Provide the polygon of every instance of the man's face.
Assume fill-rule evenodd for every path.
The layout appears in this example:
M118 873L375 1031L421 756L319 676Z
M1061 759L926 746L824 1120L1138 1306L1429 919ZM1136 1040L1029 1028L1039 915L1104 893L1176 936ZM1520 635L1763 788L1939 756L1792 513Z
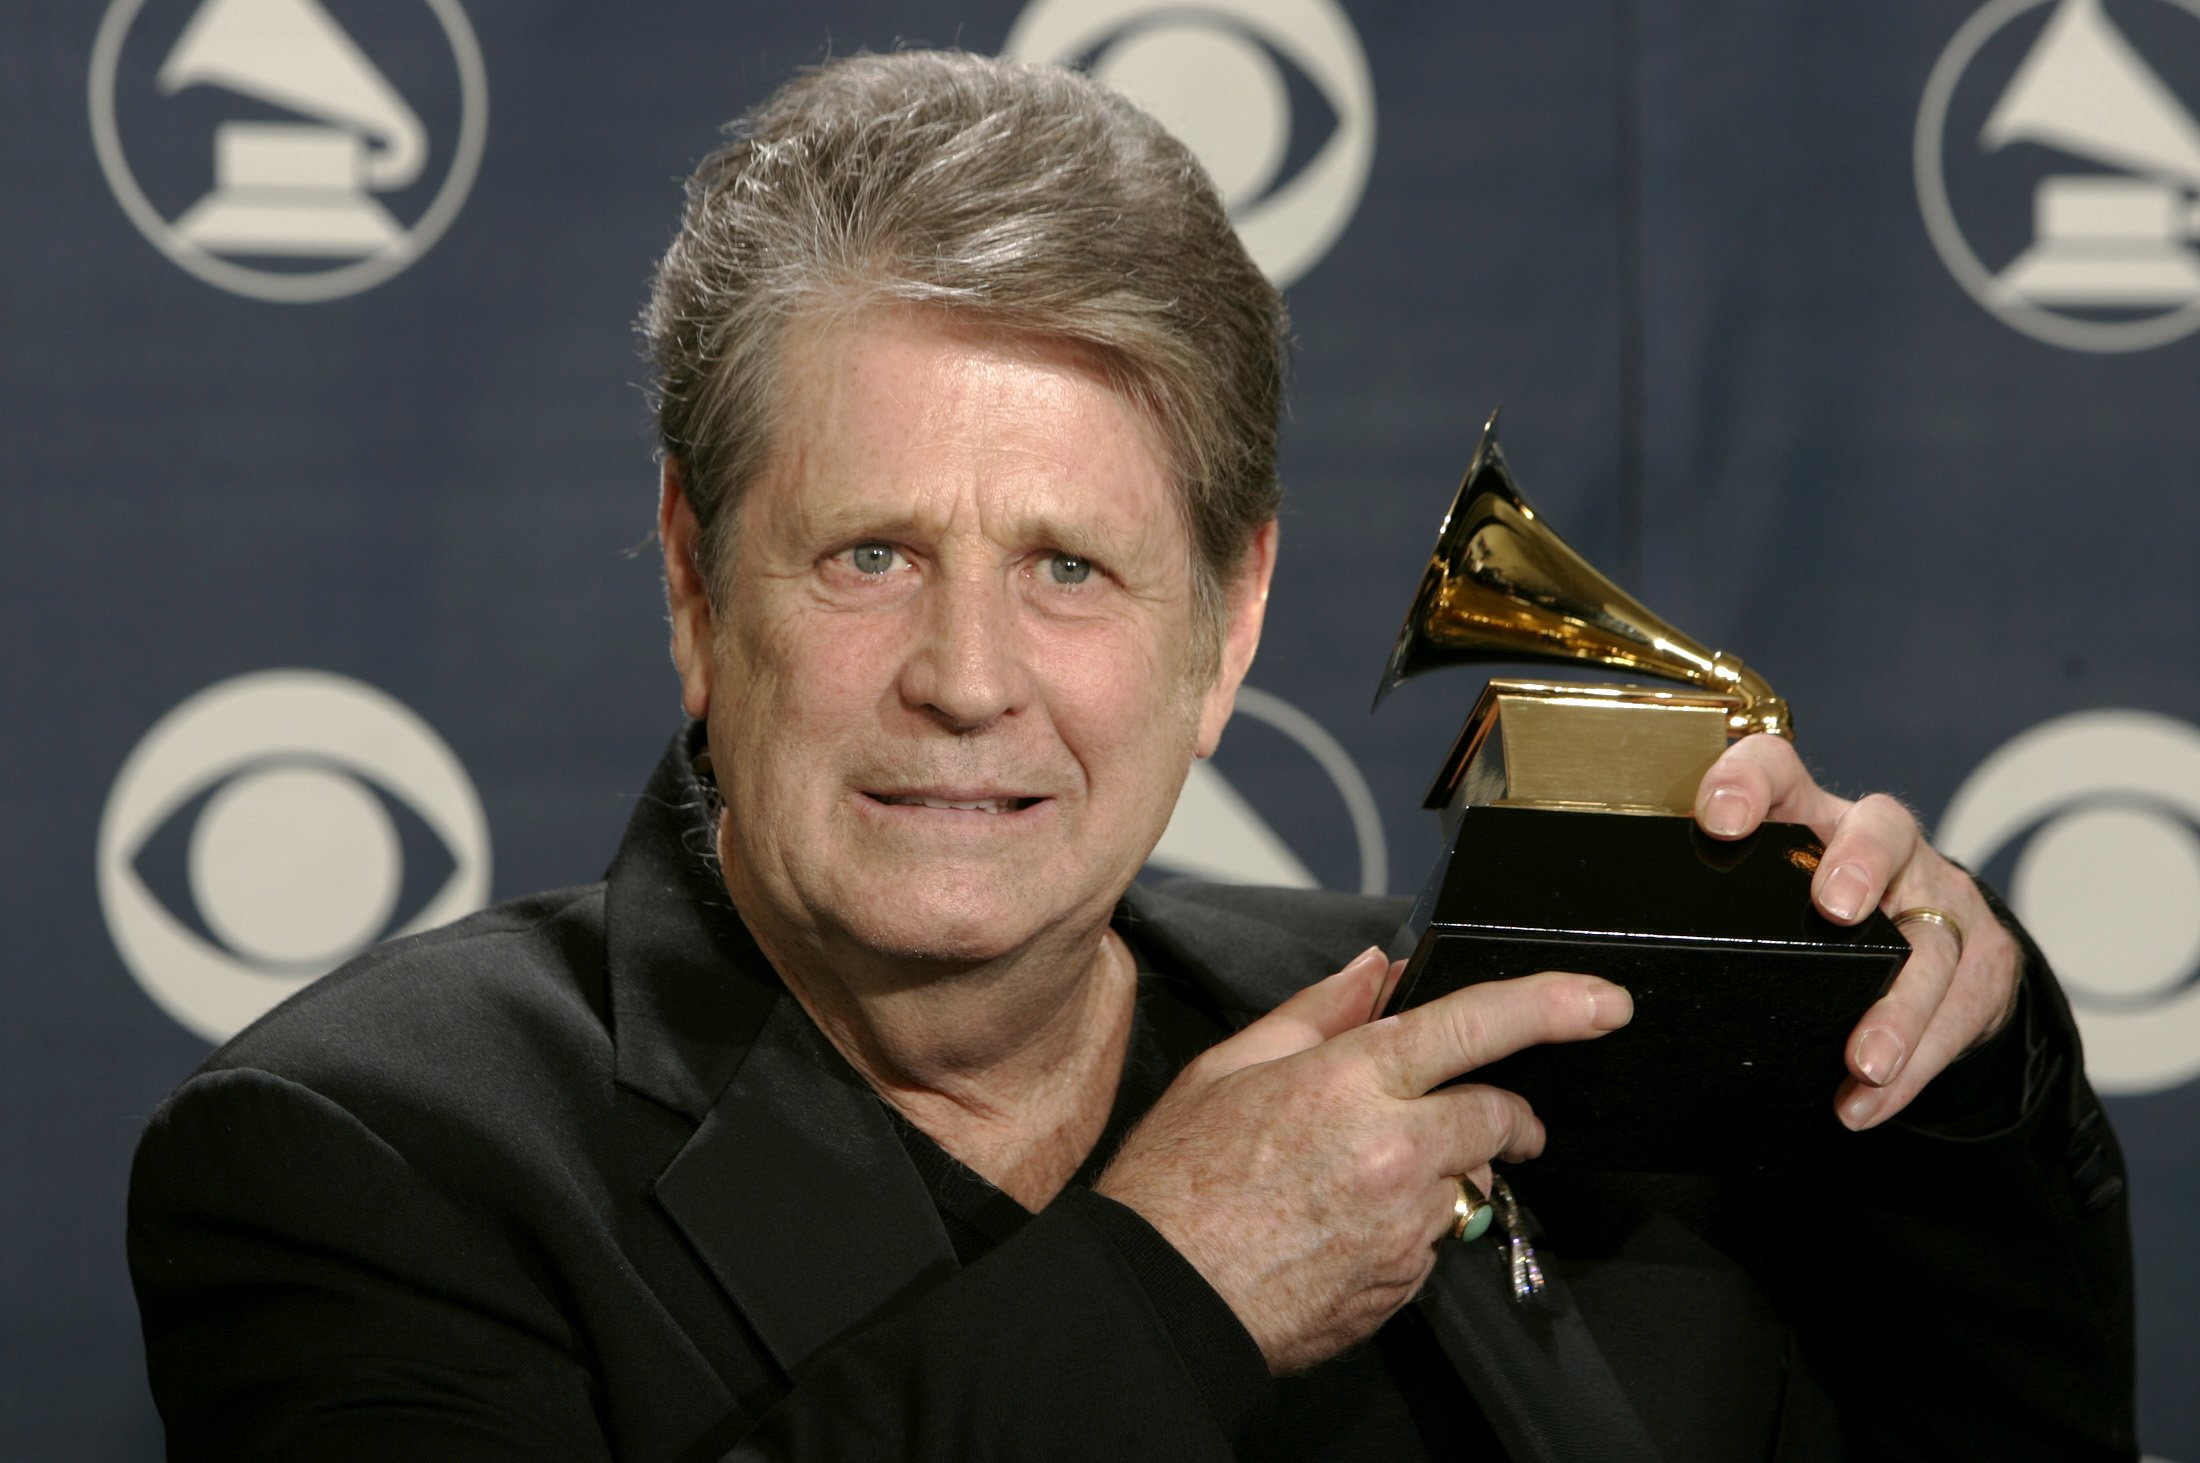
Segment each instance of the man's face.
M1192 756L1213 747L1257 637L1273 534L1265 531L1236 590L1219 674L1198 665L1191 549L1160 444L1146 418L1070 350L957 333L937 316L891 310L789 340L780 433L771 461L742 497L727 587L716 616L680 655L690 712L707 715L713 760L731 818L721 845L730 890L759 933L952 963L990 960L1103 920L1164 829Z

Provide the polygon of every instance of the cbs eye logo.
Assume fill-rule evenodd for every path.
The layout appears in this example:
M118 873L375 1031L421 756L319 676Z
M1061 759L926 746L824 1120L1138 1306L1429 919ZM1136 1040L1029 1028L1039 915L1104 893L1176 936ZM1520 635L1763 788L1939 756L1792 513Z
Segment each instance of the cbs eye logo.
M2024 732L1990 755L1958 790L1941 821L1936 844L1946 855L2002 882L2012 906L2050 959L2070 999L2084 1041L2088 1075L2104 1093L2133 1094L2165 1090L2200 1076L2200 728L2165 716L2135 711L2091 711L2058 718Z
M1078 64L1152 114L1198 157L1219 190L1248 252L1280 289L1300 278L1325 254L1353 215L1370 172L1375 140L1374 92L1366 58L1349 20L1332 0L1034 0L1017 19L1002 54L1031 61ZM1293 89L1334 115L1325 137L1304 105L1294 127Z
M97 882L102 909L122 960L147 993L176 1021L212 1042L226 1040L289 995L375 941L445 923L482 906L489 891L488 831L475 789L446 743L409 709L371 686L320 671L282 670L250 674L219 683L187 699L159 721L128 756L107 799L97 841ZM409 862L409 842L419 852L439 842L450 869L408 919L399 909L409 891Z

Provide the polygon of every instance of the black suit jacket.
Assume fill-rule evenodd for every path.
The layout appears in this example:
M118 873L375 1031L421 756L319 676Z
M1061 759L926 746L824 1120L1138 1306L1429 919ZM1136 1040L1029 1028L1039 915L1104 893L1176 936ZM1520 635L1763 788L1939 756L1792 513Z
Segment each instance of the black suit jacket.
M130 1243L153 1389L179 1458L1224 1458L1267 1396L1257 1350L1176 1252L1127 1208L1073 1189L976 1266L959 1270L932 1204L879 1102L783 992L707 865L700 795L678 743L647 789L605 884L521 900L374 952L314 985L215 1054L151 1120L132 1179ZM1546 1180L1527 1166L1517 1181L1545 1225L1554 1302L1526 1310L1507 1299L1497 1247L1448 1245L1420 1308L1514 1460L1816 1458L1848 1457L2130 1458L2131 1310L2119 1157L2080 1071L2061 999L2036 976L2014 1120L1885 1129L1812 1154L1787 1175L1741 1186L1670 1180ZM1149 956L1188 974L1239 1024L1396 929L1395 902L1273 891L1133 889L1120 915Z

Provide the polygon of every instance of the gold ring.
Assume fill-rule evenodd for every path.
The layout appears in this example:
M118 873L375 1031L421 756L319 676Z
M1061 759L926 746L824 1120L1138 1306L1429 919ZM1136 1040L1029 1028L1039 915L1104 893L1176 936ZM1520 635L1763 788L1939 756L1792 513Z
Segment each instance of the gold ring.
M1957 961L1961 959L1965 941L1964 933L1959 923L1950 915L1939 909L1926 906L1916 906L1904 910L1893 916L1893 922L1898 928L1913 924L1930 924L1943 928L1955 942Z
M1479 1238L1489 1227L1493 1211L1489 1200L1465 1176L1454 1176L1456 1191L1454 1210L1455 1219L1451 1231L1453 1238L1464 1241Z

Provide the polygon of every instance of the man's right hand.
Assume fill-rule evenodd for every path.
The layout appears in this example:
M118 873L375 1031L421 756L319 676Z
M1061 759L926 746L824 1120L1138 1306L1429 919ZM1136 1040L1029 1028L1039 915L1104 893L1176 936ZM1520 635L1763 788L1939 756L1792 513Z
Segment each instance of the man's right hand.
M1133 1133L1096 1188L1135 1209L1199 1269L1247 1328L1278 1375L1303 1370L1364 1339L1416 1294L1436 1262L1436 1244L1454 1224L1455 1175L1466 1175L1488 1193L1492 1158L1521 1160L1541 1153L1544 1130L1524 1099L1498 1088L1469 1084L1431 1089L1532 1044L1589 1039L1627 1023L1633 1008L1624 988L1593 977L1558 972L1468 986L1393 1017L1372 1021L1398 971L1372 948L1335 975L1314 985L1190 1063Z

